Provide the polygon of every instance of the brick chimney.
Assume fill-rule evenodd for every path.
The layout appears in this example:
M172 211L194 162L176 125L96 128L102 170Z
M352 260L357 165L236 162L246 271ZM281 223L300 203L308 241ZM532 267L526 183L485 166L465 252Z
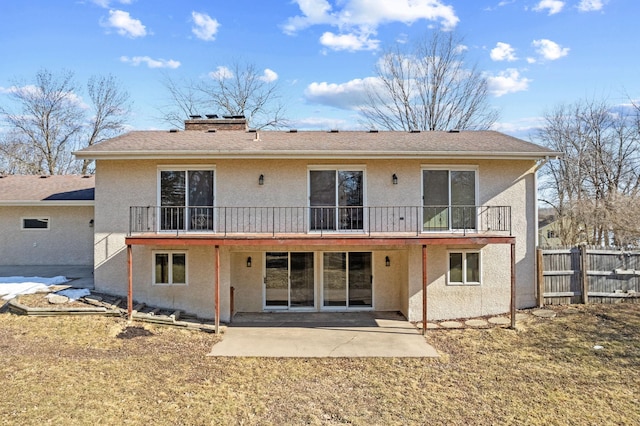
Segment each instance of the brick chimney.
M204 118L199 115L192 115L190 119L185 120L185 131L189 131L193 130L200 131L223 131L234 130L247 131L247 119L243 116L224 116L220 119L217 115L207 114Z

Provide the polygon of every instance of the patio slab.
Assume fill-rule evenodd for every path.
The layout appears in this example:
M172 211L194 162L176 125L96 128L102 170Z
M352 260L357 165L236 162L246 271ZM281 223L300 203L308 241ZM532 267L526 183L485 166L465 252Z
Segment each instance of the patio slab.
M222 337L222 341L213 346L210 356L277 357L439 357L438 353L426 340L413 325L398 313L378 312L361 312L357 313L287 313L237 314Z

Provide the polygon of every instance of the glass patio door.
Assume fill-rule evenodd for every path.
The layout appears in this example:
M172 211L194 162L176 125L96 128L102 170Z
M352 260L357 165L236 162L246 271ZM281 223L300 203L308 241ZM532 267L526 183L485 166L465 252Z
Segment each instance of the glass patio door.
M436 170L423 170L423 231L442 231L466 229L476 229L476 175L474 171L466 170Z
M371 252L329 252L323 254L323 308L372 308L372 277Z
M264 285L265 289L265 307L269 309L306 309L315 307L314 255L313 253L306 252L302 253L274 252L267 252L266 257L266 265Z
M363 171L333 170L311 170L309 174L310 230L354 231L363 229L363 220L364 190Z

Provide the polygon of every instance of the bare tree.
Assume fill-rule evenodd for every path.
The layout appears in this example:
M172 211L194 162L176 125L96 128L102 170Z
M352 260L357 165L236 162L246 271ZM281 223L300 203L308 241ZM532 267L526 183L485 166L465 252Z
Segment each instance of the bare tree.
M257 129L268 128L277 128L286 125L286 120L284 116L284 106L280 101L280 89L276 79L271 78L274 74L269 75L268 71L260 72L255 64L241 62L235 59L229 67L220 67L216 72L210 73L211 80L203 82L200 86L205 102L213 106L226 115L241 115L246 117L250 126Z
M491 108L488 101L488 83L475 65L469 66L465 63L466 55L461 39L452 33L435 32L431 38L422 40L410 51L404 51L399 44L384 54L376 66L376 82L367 86L367 102L360 112L368 126L389 130L417 130L488 129L498 118L498 112Z
M168 74L164 74L161 84L162 83L168 95L168 104L160 109L162 116L162 120L174 127L179 128L184 125L184 120L193 115L199 114L208 107L203 98L202 93L198 88L198 84L191 80L178 80L171 78Z
M10 130L0 144L0 151L15 172L34 174L59 174L66 173L71 169L73 160L70 153L82 131L83 115L79 100L75 94L78 89L71 72L65 72L57 77L47 70L41 70L36 74L34 85L15 83L8 93L11 99L19 107L19 112L11 112L8 108L0 107L0 114Z
M73 150L91 145L124 131L125 121L129 111L128 94L120 88L114 77L92 77L89 81L87 87L90 103L88 107L79 95L83 92L76 82L72 72L65 71L57 75L48 70L44 69L37 72L34 84L29 84L22 80L13 82L13 86L8 91L9 103L13 108L6 106L0 106L0 116L7 130L0 139L0 155L5 173L46 174L87 173L90 164L86 162L81 164L75 160L72 154Z
M179 127L183 124L183 120L194 114L209 113L220 114L226 116L245 116L251 127L256 129L285 127L287 123L276 74L269 70L259 71L256 65L235 60L230 67L221 66L215 71L210 73L207 79L197 82L186 80L175 80L165 76L163 84L168 93L171 105L163 108L164 121Z
M130 112L130 107L129 94L120 85L114 76L109 75L107 76L93 76L88 80L87 87L88 96L91 101L91 109L92 115L89 119L86 126L87 134L86 138L82 141L84 147L91 146L102 141L115 136L123 132ZM91 160L83 160L81 171L82 174L87 174Z
M545 167L548 197L542 200L555 209L558 222L559 236L564 244L625 245L640 242L640 157L638 153L640 141L638 111L621 108L614 108L605 101L588 101L584 100L571 105L561 105L545 115L545 126L538 131L538 140L554 150L564 152L564 157L559 161L550 163Z

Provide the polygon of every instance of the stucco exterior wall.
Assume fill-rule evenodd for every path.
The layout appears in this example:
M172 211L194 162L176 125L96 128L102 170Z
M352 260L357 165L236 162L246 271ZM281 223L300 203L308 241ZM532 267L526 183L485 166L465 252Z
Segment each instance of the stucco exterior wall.
M89 266L93 264L93 252L92 248L93 234L93 228L91 222L94 218L94 210L92 206L0 206L0 234L3 242L0 246L0 265L78 265ZM49 219L49 229L21 229L22 218L39 218L44 217Z
M512 206L513 234L516 238L517 286L517 307L532 306L535 302L535 182L533 174L534 161L479 161L369 160L365 161L257 160L242 160L209 161L98 161L96 166L95 235L95 289L125 295L127 288L127 261L124 241L129 225L129 206L157 205L158 167L196 165L215 168L215 206L308 206L308 169L313 166L350 166L365 168L365 204L369 206L421 206L422 169L426 166L468 165L478 169L478 204ZM230 317L230 286L235 288L235 312L262 310L264 251L373 251L374 280L373 284L374 310L400 310L413 321L421 320L422 302L422 254L420 246L392 247L284 247L280 245L259 250L225 246L220 248L221 319L226 322ZM482 250L482 284L478 286L450 286L446 284L447 250L455 247L428 247L428 319L456 318L507 312L509 308L510 268L510 248L507 244L472 248ZM214 247L188 248L189 284L178 289L151 285L152 248L134 247L134 297L145 298L148 303L188 310L204 317L212 317L214 308L213 297ZM394 173L398 176L398 185L393 185L391 178ZM246 258L252 256L252 267L247 269ZM321 291L321 280L316 277L316 290ZM391 266L385 267L385 256L390 256ZM259 175L264 175L264 185L258 185Z

